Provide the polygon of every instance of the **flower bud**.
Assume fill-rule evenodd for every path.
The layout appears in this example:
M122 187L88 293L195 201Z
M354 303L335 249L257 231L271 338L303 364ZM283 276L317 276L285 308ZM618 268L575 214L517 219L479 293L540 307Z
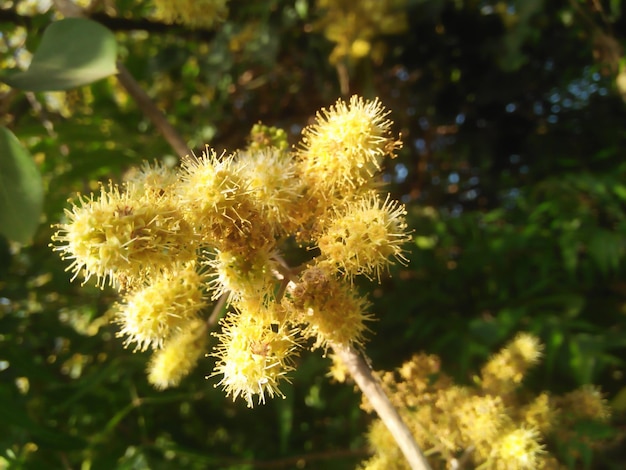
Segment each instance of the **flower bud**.
M126 295L122 304L118 305L117 321L121 326L118 336L126 336L125 345L136 343L136 349L143 351L150 347L154 349L161 348L169 336L198 315L199 311L207 305L203 290L206 279L205 275L196 272L194 263L189 263L187 266L163 273L153 278L150 284L141 289L132 292Z
M199 319L193 319L184 325L165 342L163 348L154 352L148 366L148 381L158 389L163 389L178 386L183 378L193 370L204 351L207 343L207 330L206 323Z

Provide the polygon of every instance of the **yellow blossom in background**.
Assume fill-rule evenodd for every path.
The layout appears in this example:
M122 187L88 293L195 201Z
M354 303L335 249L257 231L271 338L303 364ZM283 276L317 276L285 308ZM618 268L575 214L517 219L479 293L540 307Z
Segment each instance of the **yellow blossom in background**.
M386 452L376 452L375 455L358 467L359 469L376 470L410 470L409 466L402 454L390 432L381 420L374 420L370 426L367 433L367 438L370 445L373 450L386 449Z
M275 148L285 152L288 149L289 145L286 132L282 129L272 126L266 126L260 122L252 126L249 136L250 143L247 150L251 151Z
M217 23L223 21L226 17L228 13L227 4L229 0L153 0L156 8L155 15L157 18L167 23L179 23L192 28L211 28Z
M369 55L377 62L383 59L383 50L375 42L376 38L381 35L400 34L406 30L408 26L406 15L407 0L367 0L356 2L348 0L317 0L317 7L324 13L319 22L318 28L323 28L325 37L336 44L329 58L330 62L334 64L346 58L359 59Z
M328 355L332 362L329 372L327 376L339 383L344 383L348 379L349 373L344 363L335 354L331 353Z
M559 406L563 407L569 410L570 418L578 418L605 421L609 419L610 413L608 403L598 388L592 385L586 385L561 397L557 401Z
M555 397L555 404L559 409L559 426L554 429L554 434L561 442L570 443L568 450L570 457L574 460L580 459L583 449L601 448L604 442L600 439L593 440L592 435L586 435L581 428L576 425L580 422L608 423L611 413L607 402L598 388L592 385L586 385L559 397Z
M538 429L541 433L546 434L550 432L557 423L558 413L552 399L548 393L543 392L521 409L520 418L525 424L533 428Z
M491 395L481 396L475 396L468 397L459 403L457 408L453 410L457 425L461 434L461 439L466 443L475 445L479 451L492 445L493 441L502 433L504 427L509 424L510 420L507 414L504 403L500 397Z
M560 397L552 397L545 392L533 397L530 392L512 394L510 384L520 385L529 367L538 361L542 346L537 338L527 333L520 333L488 362L482 370L492 372L496 362L506 370L499 376L505 378L503 387L486 390L479 381L474 387L459 386L449 377L441 372L438 357L421 354L415 355L394 372L381 373L381 381L392 403L403 417L415 440L428 456L433 468L453 467L462 464L467 468L500 469L504 470L557 469L566 468L550 451L548 444L556 440L560 445L574 443L570 455L572 463L581 460L581 449L599 446L606 441L599 437L581 436L576 426L588 420L605 421L609 415L606 403L595 387L585 387ZM399 457L399 450L380 421L375 420L367 436L375 455L360 466L364 470L387 468L408 468ZM363 403L363 409L373 411L368 404ZM508 366L504 358L512 362Z
M519 333L514 340L488 361L481 371L482 383L482 387L485 391L500 393L507 393L515 389L521 382L528 369L539 361L541 355L542 347L536 337L526 333Z

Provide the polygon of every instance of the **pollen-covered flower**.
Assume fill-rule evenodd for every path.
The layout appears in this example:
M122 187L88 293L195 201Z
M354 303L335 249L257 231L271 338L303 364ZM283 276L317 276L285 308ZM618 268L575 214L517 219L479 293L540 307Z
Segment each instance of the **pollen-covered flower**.
M223 387L227 396L233 395L233 400L240 396L245 399L249 408L254 406L254 396L258 395L260 404L264 402L267 394L270 398L276 395L283 396L278 384L283 380L287 380L286 374L293 369L293 359L297 346L294 340L295 331L286 324L268 320L271 316L264 312L245 312L228 315L222 322L222 332L216 335L220 341L214 354L218 359L213 375L222 375L219 385Z
M197 316L199 312L207 303L203 291L206 275L197 272L194 263L190 263L183 267L165 272L152 278L150 284L143 288L132 292L126 295L123 303L117 307L117 321L121 326L118 336L126 336L125 345L136 343L135 349L143 351L150 347L154 349L161 348L170 335L178 331L184 325Z
M311 189L335 197L334 193L358 188L371 181L373 176L380 170L383 158L387 155L394 157L394 151L402 145L391 136L391 121L386 118L388 113L377 99L373 101L363 101L361 97L353 96L348 105L341 99L328 110L324 109L318 113L314 124L304 129L300 148L298 152L303 176Z
M541 356L542 346L537 338L530 334L522 332L517 335L512 341L486 363L481 372L482 380L482 389L501 394L508 393L520 384L529 368L537 363Z
M148 381L158 389L164 389L178 386L183 378L191 372L204 352L207 344L207 323L199 319L193 319L185 324L166 341L162 348L154 352L148 365Z
M133 195L143 197L155 204L160 204L175 197L175 188L179 180L178 172L171 168L161 163L157 162L151 164L144 162L140 168L135 168L129 171L125 176L126 185L128 189Z
M541 438L539 432L533 428L520 427L503 434L494 444L492 451L492 456L495 464L493 468L505 470L532 470L537 469L542 456L545 452L544 446L541 442Z
M123 278L124 282L139 282L150 274L157 273L174 263L189 261L195 258L197 243L193 230L173 204L154 204L131 191L124 192L112 184L107 187L102 186L99 200L92 196L79 198L78 204L66 211L67 223L57 225L57 231L51 240L58 243L53 249L61 252L63 258L73 260L68 269L74 273L73 280L84 268L86 281L92 276L97 277L97 284L101 286L107 282L117 285Z
M226 18L228 11L227 6L228 0L154 0L157 18L168 23L180 23L193 28L207 28L211 27L217 22L222 21Z
M302 194L303 190L303 183L296 175L296 165L293 157L289 154L276 148L267 148L261 150L240 152L234 164L245 183L247 191L254 205L258 207L263 217L274 229L277 234L281 236L289 233L289 229L293 228L295 204Z
M404 217L406 212L403 206L387 197L383 203L375 193L369 193L365 197L348 203L342 212L338 214L327 223L326 230L318 240L318 244L325 262L337 267L350 278L356 275L363 274L370 278L374 275L379 281L381 271L387 268L393 262L393 258L402 262L406 261L402 253L402 245L410 239Z
M213 258L205 263L212 269L214 278L210 283L213 291L212 298L216 299L226 293L230 293L230 300L235 301L243 297L263 299L273 291L276 279L274 273L277 263L273 258L273 252L268 250L262 250L252 253L246 253L217 250Z
M295 321L303 324L301 335L306 338L315 338L313 348L321 347L325 349L330 345L362 344L364 340L364 334L367 330L365 322L373 318L367 311L370 302L356 294L353 287L341 281L321 268L315 266L309 268L303 272L298 283L291 291L289 299L284 300L285 307L294 313Z
M220 213L236 204L235 196L242 186L243 182L238 174L234 173L232 167L234 155L224 155L220 157L212 150L207 147L206 151L202 153L201 157L192 157L184 161L181 173L181 181L179 185L179 199L197 225L210 225L206 222L212 221L216 213Z
M242 249L247 246L254 248L274 240L266 223L259 219L245 188L246 184L240 173L242 169L233 164L236 155L218 157L214 151L207 149L200 158L192 158L184 161L178 188L178 202L183 211L185 219L193 226L203 242L224 249L229 247ZM252 229L252 218L257 225Z

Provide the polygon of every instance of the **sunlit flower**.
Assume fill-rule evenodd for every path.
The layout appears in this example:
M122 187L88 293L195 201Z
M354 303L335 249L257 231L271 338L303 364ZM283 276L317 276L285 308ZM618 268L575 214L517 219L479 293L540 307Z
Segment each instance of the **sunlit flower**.
M184 325L197 316L200 310L206 306L206 300L203 290L206 277L196 271L194 264L190 263L185 267L166 272L154 277L149 285L126 295L122 304L117 307L117 321L120 325L120 331L118 336L126 336L125 345L136 343L135 349L144 350L150 347L155 349L161 348L170 335L176 332Z
M302 137L302 143L298 153L301 165L301 171L311 190L334 196L335 191L353 190L371 181L374 174L380 171L383 157L387 155L394 157L394 151L401 147L401 143L391 136L391 122L386 117L388 113L377 99L373 101L364 101L361 97L353 96L347 105L343 100L338 100L335 105L318 113L314 124L304 129Z
M314 338L313 348L326 348L331 345L363 344L364 336L368 329L364 322L372 319L372 315L367 312L370 303L356 293L353 287L338 279L324 270L314 266L309 268L302 273L299 281L290 294L290 298L283 301L287 308L294 312L295 321L303 324L301 333L304 338Z
M157 162L151 164L144 162L141 167L131 169L125 176L126 185L128 189L134 195L138 197L143 197L155 204L159 204L165 201L171 201L175 196L175 188L179 181L179 175L177 171L161 163Z
M216 335L220 342L214 354L218 359L213 375L222 375L219 385L223 387L227 396L232 395L234 401L240 396L245 399L249 407L253 407L255 395L261 404L266 397L283 396L278 384L287 378L287 373L293 369L293 356L296 352L297 345L294 341L294 332L287 324L267 321L268 315L256 312L241 312L236 314L231 314L221 321L223 331Z
M185 217L207 243L216 243L222 236L222 232L228 233L229 227L233 225L235 221L245 221L248 211L242 207L241 193L244 183L237 173L233 172L232 163L234 159L234 155L218 157L215 152L208 149L198 158L194 157L185 160L181 173L181 180L178 186L178 200L184 212Z
M71 259L73 263L67 268L74 273L73 280L84 268L85 282L92 276L96 277L98 286L107 283L119 285L120 279L140 281L150 274L159 272L173 263L195 259L197 243L192 227L182 219L182 215L173 204L156 205L132 192L123 192L115 185L101 186L100 198L80 197L70 210L66 210L67 223L56 225L57 231L53 237L53 250L61 252L63 259Z
M249 195L254 205L258 207L267 223L271 224L277 234L281 236L288 234L290 229L293 229L294 216L293 212L297 206L296 202L301 196L304 190L303 182L296 175L296 165L293 157L289 154L276 148L269 148L261 150L239 152L234 164L245 183Z
M329 221L324 232L318 241L318 245L326 262L338 267L350 278L356 275L363 274L369 277L373 276L380 280L381 271L387 269L394 259L405 263L402 246L410 239L404 217L406 213L404 207L388 197L382 202L375 193L369 193L367 196L349 203L343 211Z
M260 300L269 295L274 290L276 279L274 271L277 263L273 258L273 251L261 250L254 253L247 253L224 251L218 250L206 263L211 269L211 273L214 278L211 282L212 291L212 298L217 299L222 295L228 293L231 301L244 297L248 298L256 297Z

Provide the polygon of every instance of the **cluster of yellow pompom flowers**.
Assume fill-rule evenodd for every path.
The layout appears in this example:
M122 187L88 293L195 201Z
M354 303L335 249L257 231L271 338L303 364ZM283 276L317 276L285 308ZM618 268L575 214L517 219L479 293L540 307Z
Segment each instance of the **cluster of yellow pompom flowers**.
M158 388L174 387L191 371L208 347L206 311L212 301L227 300L231 310L221 321L214 373L229 396L244 398L250 407L267 396L281 395L279 384L293 367L293 358L303 343L322 348L363 343L369 304L352 289L353 277L361 275L377 279L395 259L403 262L402 245L409 239L402 205L382 194L376 178L385 156L393 156L401 144L392 135L388 113L377 99L370 102L355 96L318 113L315 122L304 130L301 141L291 152L286 146L286 133L256 125L248 148L222 157L208 149L201 157L187 158L178 170L155 164L141 167L122 185L102 185L99 196L82 196L66 214L66 222L58 225L52 247L72 262L68 268L75 276L94 277L100 287L108 284L120 290L122 298L115 308L115 319L126 344L138 350L154 350L148 369L148 379ZM299 267L289 266L283 246L305 246L309 260Z
M484 365L473 386L458 385L448 376L441 371L439 357L419 353L394 372L383 372L381 379L387 394L406 422L419 446L428 455L433 468L474 468L524 470L569 468L559 462L549 450L547 443L554 440L572 445L569 457L571 465L581 457L580 451L586 447L592 448L602 444L602 437L594 441L577 432L577 425L589 421L606 422L609 417L608 405L598 390L592 386L586 386L562 396L554 396L544 392L536 396L519 388L529 368L539 361L542 347L537 338L527 333L520 333L507 345ZM376 454L360 466L364 470L408 468L395 442L381 421L375 420L367 436ZM337 379L344 380L338 363L333 370ZM363 407L370 410L369 405L364 402Z

